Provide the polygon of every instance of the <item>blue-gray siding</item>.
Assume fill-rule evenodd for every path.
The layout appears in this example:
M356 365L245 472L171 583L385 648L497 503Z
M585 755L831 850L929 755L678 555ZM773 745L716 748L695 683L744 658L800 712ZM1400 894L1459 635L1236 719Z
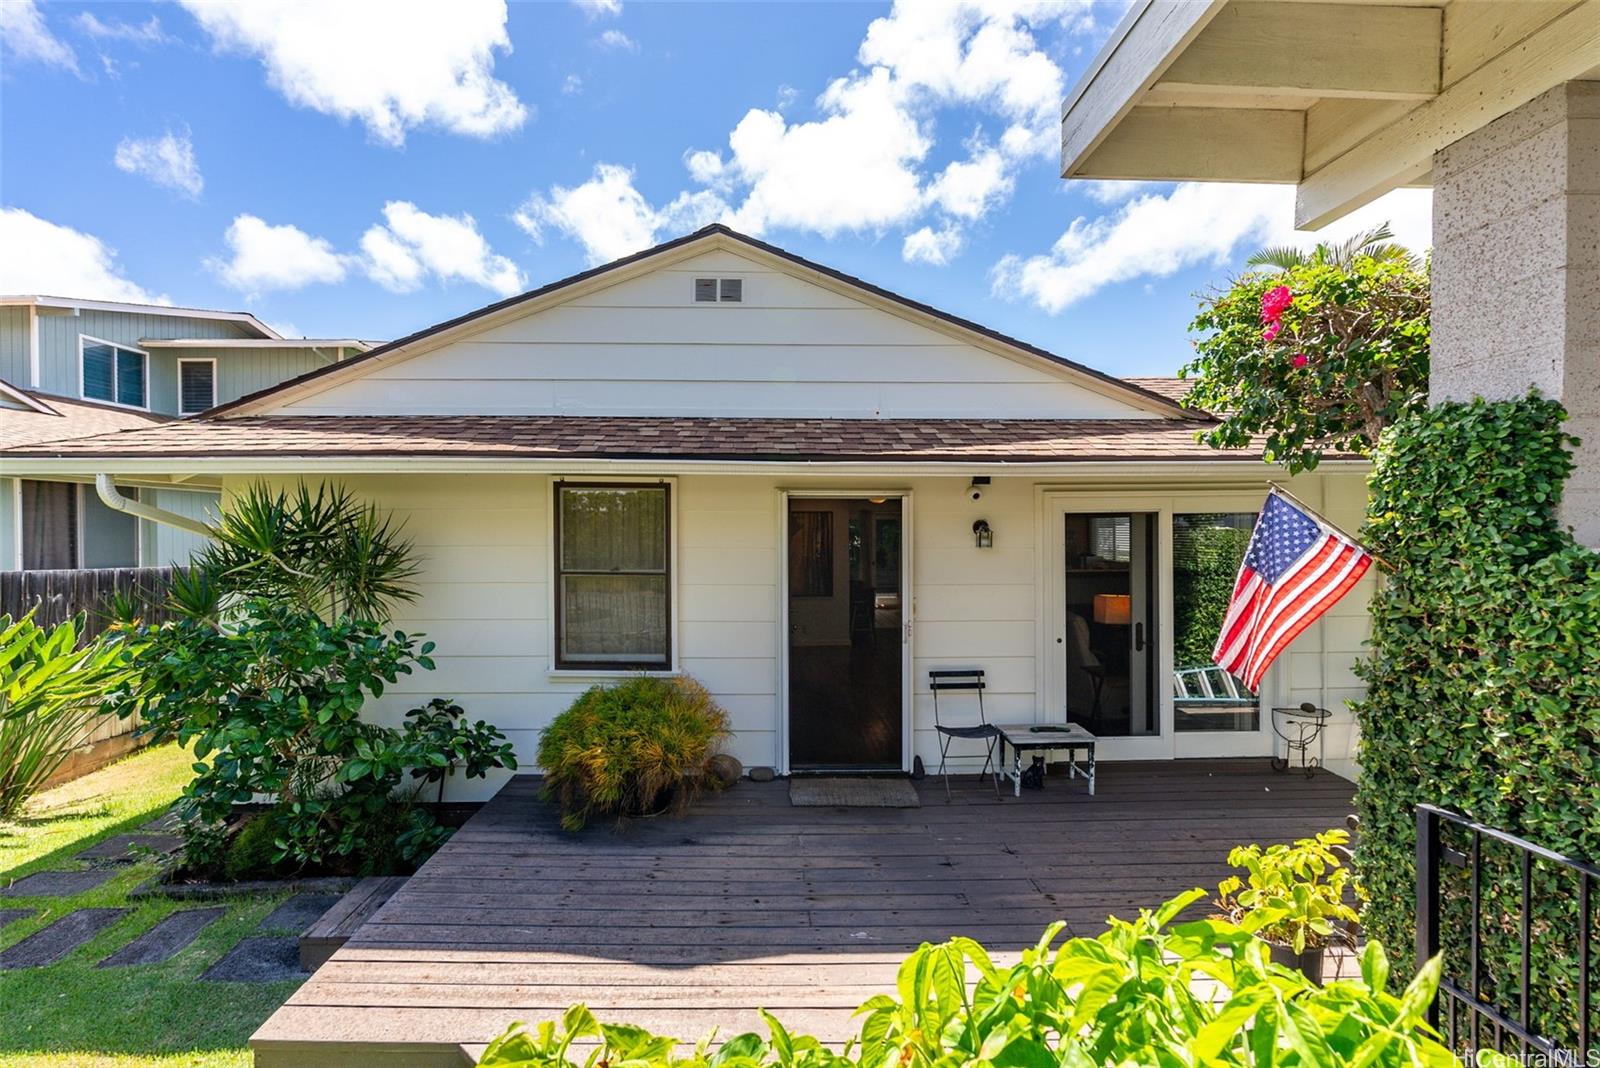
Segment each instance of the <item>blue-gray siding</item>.
M177 403L176 361L186 359L216 359L216 403L226 403L334 362L338 350L330 348L219 348L185 348L181 350L159 350L151 354L153 362L159 359L170 360L170 372L163 370L159 392L153 399L175 412Z
M9 306L0 306L0 378L14 385L27 387L30 383L30 374L28 311L27 307Z
M59 313L50 308L39 313L40 379L36 387L44 392L73 397L81 396L80 335L135 347L144 339L201 338L234 339L256 336L249 328L237 322L183 316L85 310L76 315ZM151 353L148 394L151 410L165 414L177 414L175 361L170 351Z

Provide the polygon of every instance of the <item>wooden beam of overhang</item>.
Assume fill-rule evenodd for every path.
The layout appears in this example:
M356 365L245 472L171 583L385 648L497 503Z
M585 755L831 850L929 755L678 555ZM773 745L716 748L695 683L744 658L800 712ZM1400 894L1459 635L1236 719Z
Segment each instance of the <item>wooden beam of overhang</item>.
M1335 97L1426 100L1440 92L1443 10L1432 7L1390 7L1328 3L1284 3L1279 0L1233 0L1175 57L1157 83L1168 96L1188 90L1209 94L1224 93L1250 96L1299 93L1321 98Z
M1295 227L1317 229L1393 189L1419 180L1431 168L1433 153L1565 81L1581 79L1600 64L1600 3L1581 3L1451 85L1435 98L1423 103L1305 177L1298 186Z
M1300 181L1304 146L1305 115L1304 111L1190 107L1135 107L1120 120L1115 136L1105 141L1074 169L1073 177L1098 179L1191 180L1293 183Z

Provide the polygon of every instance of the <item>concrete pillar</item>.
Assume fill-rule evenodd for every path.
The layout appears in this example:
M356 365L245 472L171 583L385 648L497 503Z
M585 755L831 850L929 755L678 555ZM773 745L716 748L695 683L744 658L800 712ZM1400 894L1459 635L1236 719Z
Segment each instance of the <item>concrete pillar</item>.
M1600 81L1577 81L1561 85L1438 152L1434 158L1434 204L1432 401L1523 397L1531 386L1563 402L1571 415L1569 430L1584 441L1576 454L1577 468L1566 488L1562 517L1583 544L1600 548Z

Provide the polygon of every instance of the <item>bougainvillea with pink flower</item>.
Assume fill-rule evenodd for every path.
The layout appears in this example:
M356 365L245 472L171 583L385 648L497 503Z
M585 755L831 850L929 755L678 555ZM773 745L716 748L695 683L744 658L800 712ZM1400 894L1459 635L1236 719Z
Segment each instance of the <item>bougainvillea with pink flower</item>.
M1426 403L1430 326L1428 265L1397 256L1356 256L1346 264L1315 257L1282 270L1252 272L1204 298L1194 323L1196 357L1180 373L1196 382L1185 403L1220 415L1217 423L1201 433L1201 439L1219 449L1261 444L1269 459L1294 471L1311 470L1328 451L1367 455L1382 429L1402 414Z

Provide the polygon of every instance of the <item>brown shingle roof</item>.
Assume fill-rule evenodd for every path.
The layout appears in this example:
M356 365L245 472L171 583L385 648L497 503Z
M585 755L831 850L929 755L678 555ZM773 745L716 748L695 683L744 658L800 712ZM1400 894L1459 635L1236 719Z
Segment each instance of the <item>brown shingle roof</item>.
M15 391L40 402L55 414L16 407L0 406L0 451L7 451L54 441L105 435L120 431L144 428L164 424L170 417L90 401L54 396L11 386Z
M35 447L18 454L39 457L379 457L386 456L744 460L823 460L1036 462L1143 460L1226 460L1259 457L1256 450L1217 451L1195 441L1195 432L1211 424L1199 420L829 419L592 416L276 416L175 422L151 428Z
M1182 404L1186 395L1196 385L1196 380L1173 377L1146 377L1134 376L1124 378L1123 381L1149 392L1157 394L1176 403Z

